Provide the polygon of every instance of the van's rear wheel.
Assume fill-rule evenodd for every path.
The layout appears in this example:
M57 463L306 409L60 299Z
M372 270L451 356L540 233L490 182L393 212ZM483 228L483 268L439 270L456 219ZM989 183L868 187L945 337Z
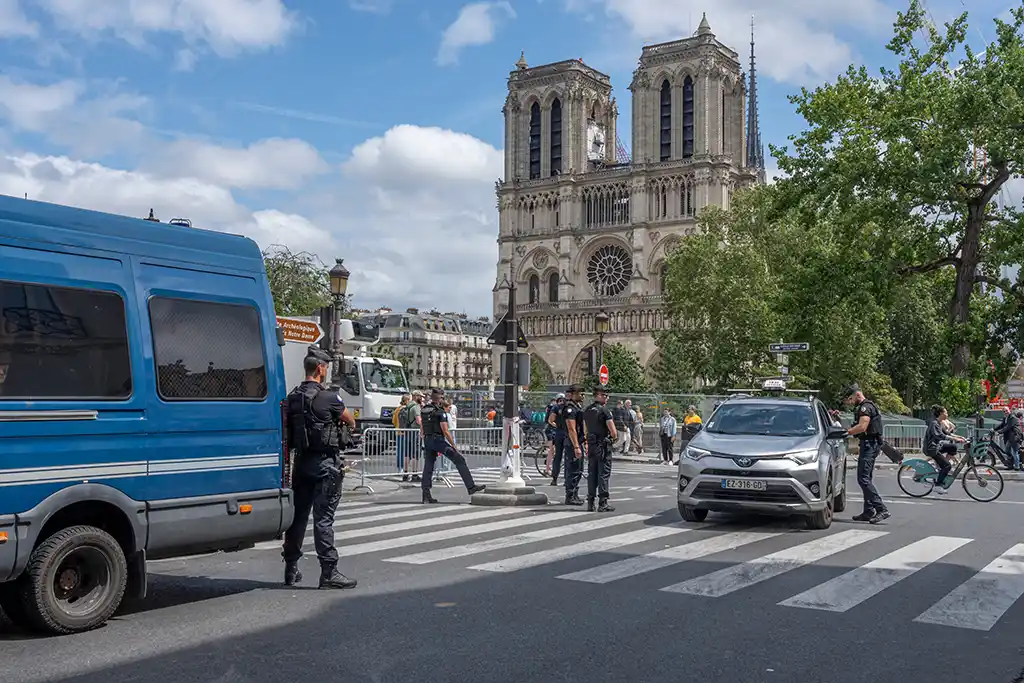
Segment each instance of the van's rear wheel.
M101 529L89 526L76 526L59 531L42 542L34 551L22 580L21 601L29 624L36 629L57 634L70 634L94 629L107 621L119 607L125 593L127 581L127 563L123 550L114 538Z

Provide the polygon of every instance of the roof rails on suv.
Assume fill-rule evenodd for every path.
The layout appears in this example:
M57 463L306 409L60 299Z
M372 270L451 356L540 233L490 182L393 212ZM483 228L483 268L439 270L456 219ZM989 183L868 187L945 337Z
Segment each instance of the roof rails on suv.
M726 400L737 398L751 398L757 396L781 396L785 395L806 397L808 401L813 401L820 390L793 389L788 388L785 379L779 378L766 378L763 382L761 389L753 389L749 388L739 389L728 389L727 392L731 395Z

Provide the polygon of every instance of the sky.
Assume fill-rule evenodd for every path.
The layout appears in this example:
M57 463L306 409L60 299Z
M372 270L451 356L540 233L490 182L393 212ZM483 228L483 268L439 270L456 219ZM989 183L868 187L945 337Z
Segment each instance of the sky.
M786 96L833 79L852 62L874 67L892 62L884 48L903 0L535 0L481 2L392 0L0 0L0 193L142 217L152 208L159 219L189 218L196 227L246 234L265 248L276 244L316 254L327 264L340 257L352 273L349 290L357 307L419 307L489 316L497 250L497 215L494 183L503 173L503 105L508 74L523 51L531 66L577 57L611 76L620 111L619 136L629 147L630 78L644 44L689 36L705 11L717 37L747 57L751 17L756 27L761 129L766 142L780 145L803 128ZM995 37L991 17L1005 14L1010 0L968 0L973 20L968 42L979 48ZM964 0L926 0L934 21L941 23L966 10Z

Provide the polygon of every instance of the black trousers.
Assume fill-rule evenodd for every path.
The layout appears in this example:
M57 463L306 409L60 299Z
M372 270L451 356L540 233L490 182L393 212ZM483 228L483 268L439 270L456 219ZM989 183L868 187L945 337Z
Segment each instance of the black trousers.
M588 501L593 501L596 497L603 502L609 498L609 486L612 467L612 444L608 439L588 440Z
M665 434L660 434L662 459L666 462L671 462L672 460L673 437Z
M567 498L577 497L582 476L582 459L576 459L575 452L571 438L566 435L562 441L561 456L564 467L564 481L565 493Z
M424 462L422 474L422 490L431 490L435 464L438 457L443 456L448 458L455 466L467 490L471 489L475 484L469 468L463 455L453 448L443 437L427 435L424 441Z
M859 453L857 467L857 481L864 498L864 514L868 515L878 512L883 512L888 509L873 483L874 466L881 449L882 439L878 437L870 437L866 436L861 438L859 446Z
M562 451L564 442L569 440L565 432L557 429L554 433L554 450L551 471L551 476L553 480L557 480L560 475L562 469L563 455Z
M333 458L324 460L318 464L303 467L303 463L298 463L293 481L294 507L294 519L285 534L282 554L286 562L296 562L303 556L302 547L311 512L313 517L313 536L316 553L322 567L330 568L338 563L338 555L335 545L334 521L337 507L341 499L344 471L340 460Z
M938 450L930 455L938 465L938 471L935 480L936 485L941 485L945 478L953 468L947 457L956 454L957 450L956 444L951 442L944 442L939 446Z

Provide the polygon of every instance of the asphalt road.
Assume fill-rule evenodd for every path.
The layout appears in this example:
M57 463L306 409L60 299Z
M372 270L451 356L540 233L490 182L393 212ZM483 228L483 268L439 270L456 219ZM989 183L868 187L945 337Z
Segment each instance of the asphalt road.
M96 632L41 640L0 628L0 679L6 683L40 681L182 683L273 683L306 679L343 682L520 683L530 681L673 682L681 680L860 683L905 681L1011 683L1024 670L1024 601L1016 601L1024 591L1023 483L1008 483L1002 499L989 505L970 501L958 487L948 497L913 500L898 496L892 470L876 473L894 516L878 527L849 521L860 509L859 494L828 532L806 532L798 522L712 515L702 524L681 523L674 501L674 467L617 464L613 484L614 513L600 515L554 505L539 511L469 507L463 489L435 489L446 505L423 507L414 491L348 497L338 516L343 571L361 581L354 591L330 592L280 586L282 565L276 544L244 552L152 563L151 595ZM303 560L308 587L316 583L315 559Z

